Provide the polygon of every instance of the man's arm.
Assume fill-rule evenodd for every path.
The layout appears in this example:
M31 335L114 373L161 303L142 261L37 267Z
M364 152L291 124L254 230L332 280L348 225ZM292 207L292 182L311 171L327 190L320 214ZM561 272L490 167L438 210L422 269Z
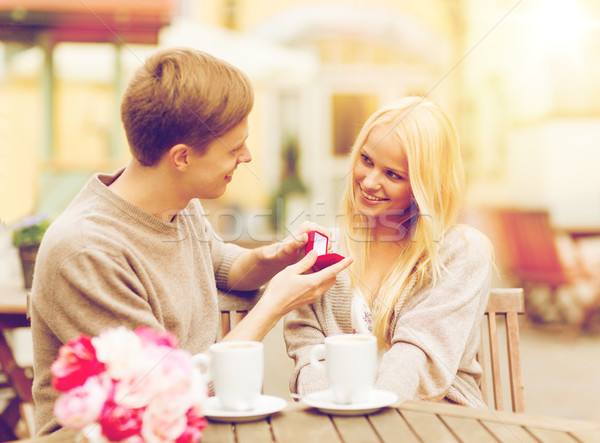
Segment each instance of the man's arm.
M314 250L298 262L287 267L273 277L258 303L248 314L224 339L228 341L235 340L262 340L266 334L270 331L285 314L304 305L312 303L322 295L335 283L337 274L352 263L352 258L347 258L333 265L318 272L305 274L314 264L318 255Z

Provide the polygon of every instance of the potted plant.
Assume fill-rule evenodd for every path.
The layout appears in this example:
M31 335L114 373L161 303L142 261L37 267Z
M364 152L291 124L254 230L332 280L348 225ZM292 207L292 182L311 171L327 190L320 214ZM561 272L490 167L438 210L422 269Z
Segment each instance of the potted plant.
M13 226L12 235L12 242L15 247L19 249L19 253L23 272L25 288L30 289L32 283L34 266L37 252L43 236L51 222L49 218L46 214L39 214L31 216L25 217Z

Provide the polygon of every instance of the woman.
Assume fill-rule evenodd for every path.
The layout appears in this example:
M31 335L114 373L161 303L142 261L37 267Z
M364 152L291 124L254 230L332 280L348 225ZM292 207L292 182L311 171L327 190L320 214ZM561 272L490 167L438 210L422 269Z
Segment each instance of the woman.
M343 253L354 256L354 263L338 276L338 282L322 298L287 315L285 321L285 335L288 353L296 362L290 385L291 391L302 395L327 388L327 378L310 365L310 349L329 335L357 332L372 333L378 338L380 354L376 388L395 392L402 399L444 401L476 407L484 406L478 383L482 370L476 360L482 316L486 307L492 274L492 251L488 238L474 229L457 223L464 184L464 175L457 133L452 122L439 106L424 98L408 97L375 112L367 121L359 134L350 154L352 171L342 203L344 214L340 230Z

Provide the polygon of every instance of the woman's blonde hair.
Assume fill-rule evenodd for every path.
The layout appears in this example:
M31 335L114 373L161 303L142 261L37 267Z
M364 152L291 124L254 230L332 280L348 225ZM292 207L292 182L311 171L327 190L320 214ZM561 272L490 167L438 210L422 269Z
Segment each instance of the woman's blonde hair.
M417 211L410 219L398 227L398 239L402 241L403 249L381 283L373 305L374 333L378 338L380 348L390 344L390 326L394 310L402 295L401 306L405 305L411 288L426 285L434 285L443 270L438 247L445 233L458 219L464 186L464 174L457 132L451 120L438 105L422 97L407 97L378 110L366 121L353 146L349 158L352 169L360 159L361 149L374 127L383 126L388 130L386 137L393 136L398 142L398 151L403 151L407 159L409 179L413 195L412 211ZM356 258L350 268L352 287L357 288L366 271L371 233L364 216L360 215L355 205L353 177L350 177L342 200L343 220L341 228L344 249Z

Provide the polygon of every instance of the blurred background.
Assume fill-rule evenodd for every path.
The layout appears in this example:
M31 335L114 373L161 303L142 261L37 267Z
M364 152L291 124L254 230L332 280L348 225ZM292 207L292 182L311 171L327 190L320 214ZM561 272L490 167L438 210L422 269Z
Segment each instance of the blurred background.
M348 1L286 0L1 0L0 9L0 282L23 281L19 255L10 238L11 229L24 217L39 214L58 215L94 172L112 172L126 164L130 156L119 118L120 97L127 82L146 57L160 47L187 46L204 50L237 66L250 76L256 91L256 103L250 118L252 163L240 167L222 199L205 203L214 224L226 240L248 245L284 238L289 228L307 219L333 227L342 191L349 170L345 157L362 123L376 108L405 95L425 95L440 103L453 117L460 132L468 186L463 220L486 232L495 244L498 265L495 286L523 286L526 291L526 313L521 324L527 411L600 420L600 339L598 334L600 309L600 56L600 2L593 0L357 0ZM286 388L288 361L267 378ZM272 338L275 347L282 347L279 337Z

